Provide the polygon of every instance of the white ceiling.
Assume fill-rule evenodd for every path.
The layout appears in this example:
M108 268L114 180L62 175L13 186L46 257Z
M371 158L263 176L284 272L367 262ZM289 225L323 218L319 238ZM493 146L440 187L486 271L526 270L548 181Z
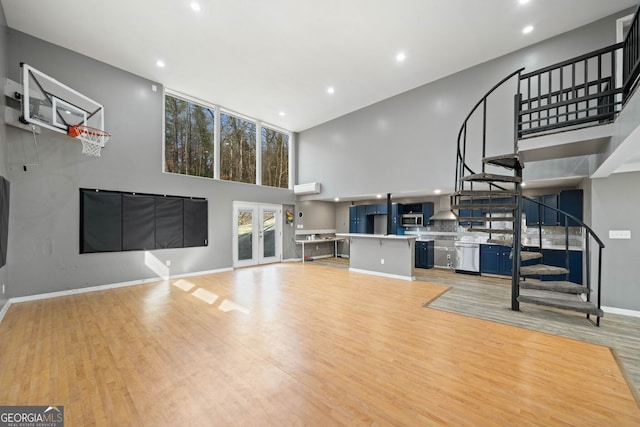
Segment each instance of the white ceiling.
M531 0L524 6L517 0L262 0L199 0L202 11L196 12L190 8L191 0L1 0L10 27L158 82L169 88L289 130L301 131L410 89L588 23L637 4L637 0ZM523 35L521 31L525 25L535 25L532 34ZM395 57L401 51L406 53L406 61L397 64ZM155 65L159 58L167 64L162 70ZM335 86L335 94L329 95L325 89Z

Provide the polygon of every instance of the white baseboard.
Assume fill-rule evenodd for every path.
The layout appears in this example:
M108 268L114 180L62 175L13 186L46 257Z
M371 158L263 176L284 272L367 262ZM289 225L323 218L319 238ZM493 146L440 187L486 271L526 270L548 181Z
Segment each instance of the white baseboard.
M386 273L367 270L353 268L349 268L349 271L354 272L372 275L390 278L403 280L410 281L414 281L416 280L415 276L405 276Z
M0 323L2 322L2 318L3 319L11 304L11 299L9 299L5 304L1 310L0 308Z
M623 315L632 317L636 317L640 318L640 311L631 310L612 307L609 307L601 306L601 309L606 313Z
M88 287L48 293L19 297L15 297L10 299L7 305L14 303L18 303L46 299L78 294L98 291L118 288L138 285L168 280L166 279L168 278L157 277L143 279L110 284L100 285ZM174 275L170 275L169 279L175 279L224 272L234 270L231 268L223 268L221 269L211 270L188 273ZM3 312L7 311L3 307Z

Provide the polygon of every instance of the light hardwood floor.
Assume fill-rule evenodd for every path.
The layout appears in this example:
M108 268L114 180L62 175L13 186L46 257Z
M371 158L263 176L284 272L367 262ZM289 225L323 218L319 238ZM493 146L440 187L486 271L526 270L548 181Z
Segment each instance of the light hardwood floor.
M290 263L243 269L175 281L102 291L12 305L0 326L0 404L65 405L66 426L112 425L116 426L347 425L630 426L640 425L640 410L609 348L422 306L447 290L444 286L375 277L309 263Z

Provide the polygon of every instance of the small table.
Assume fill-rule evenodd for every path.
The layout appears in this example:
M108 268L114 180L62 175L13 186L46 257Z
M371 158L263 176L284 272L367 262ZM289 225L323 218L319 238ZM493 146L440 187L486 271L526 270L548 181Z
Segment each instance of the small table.
M334 258L337 254L337 241L345 241L345 238L339 237L333 238L326 238L307 240L295 240L296 244L302 244L302 262L305 263L305 244L316 244L326 242L334 242Z

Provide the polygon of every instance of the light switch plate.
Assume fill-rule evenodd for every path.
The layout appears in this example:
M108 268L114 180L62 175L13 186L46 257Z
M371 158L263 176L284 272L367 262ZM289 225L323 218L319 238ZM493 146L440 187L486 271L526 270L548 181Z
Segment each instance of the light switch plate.
M629 230L609 230L609 238L612 239L631 239L631 231Z

